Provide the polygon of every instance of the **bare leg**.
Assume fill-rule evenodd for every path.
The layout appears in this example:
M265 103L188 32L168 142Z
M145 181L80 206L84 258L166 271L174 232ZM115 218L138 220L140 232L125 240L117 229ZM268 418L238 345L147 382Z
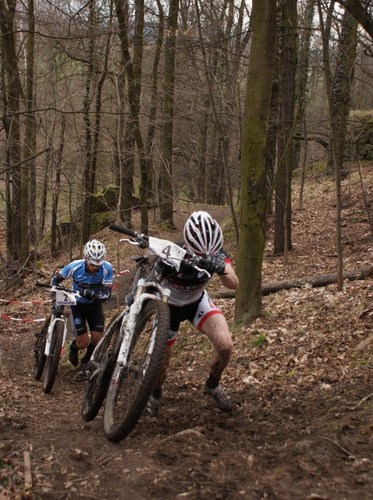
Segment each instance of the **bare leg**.
M206 320L202 328L202 330L206 335L214 347L215 350L210 365L210 375L219 381L224 370L228 364L234 348L233 343L227 322L225 318L222 314L215 314Z
M210 373L205 385L204 392L211 396L220 410L226 412L232 411L234 406L231 400L220 385L220 381L222 374L230 359L234 347L226 320L222 314L217 314L210 317L203 325L202 330L207 336L213 345L215 350L210 365Z

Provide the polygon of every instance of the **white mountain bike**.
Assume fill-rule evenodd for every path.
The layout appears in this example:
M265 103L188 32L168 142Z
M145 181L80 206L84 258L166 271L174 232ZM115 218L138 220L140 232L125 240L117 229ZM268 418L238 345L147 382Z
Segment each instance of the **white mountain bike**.
M169 241L146 236L135 231L112 224L111 229L132 237L123 241L148 249L147 255L134 258L136 265L136 271L131 291L126 297L124 309L114 318L94 351L89 365L92 370L82 407L82 418L87 421L94 419L106 398L104 409L104 431L107 438L115 443L126 437L135 426L142 413L149 398L164 357L169 331L169 309L167 303L169 296L169 291L160 285L161 277L157 271L157 262L161 260L179 269L181 262L186 258L189 265L196 265L199 258L190 254L179 246Z
M44 371L43 384L43 389L46 394L50 393L53 387L56 377L60 360L63 354L64 347L67 337L68 330L67 323L70 310L65 310L65 306L76 305L76 297L79 296L79 292L75 292L58 285L53 287L40 283L36 283L37 286L48 288L51 292L55 293L55 300L51 314L45 323L40 333L36 334L36 341L34 347L35 364L34 365L34 377L37 381L41 378Z

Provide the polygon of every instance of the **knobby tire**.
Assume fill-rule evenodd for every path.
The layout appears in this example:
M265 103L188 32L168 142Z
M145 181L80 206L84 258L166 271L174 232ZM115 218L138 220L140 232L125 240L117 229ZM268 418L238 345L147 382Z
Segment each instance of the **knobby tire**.
M159 300L151 299L145 303L138 316L132 336L129 357L127 366L121 366L117 363L112 376L106 398L104 412L104 432L109 441L118 442L125 438L135 426L142 413L149 398L164 357L169 333L169 309L166 303ZM150 355L147 354L151 337L154 337L154 344Z
M110 381L113 370L115 366L118 350L115 350L122 320L111 329L110 334L104 340L99 348L99 352L95 354L95 361L101 364L99 368L93 368L93 371L88 382L81 409L81 416L86 421L92 421L97 415L104 401ZM107 329L108 331L119 315L119 313L114 316Z
M35 380L40 380L43 373L46 361L46 356L44 352L45 350L45 346L48 330L51 318L49 317L45 323L41 331L37 336L36 341L34 347L34 354L35 358L34 369L33 375Z
M47 357L45 370L43 387L44 393L48 394L52 389L54 384L58 369L62 349L64 329L64 323L61 321L56 321L52 335L51 348L49 356Z

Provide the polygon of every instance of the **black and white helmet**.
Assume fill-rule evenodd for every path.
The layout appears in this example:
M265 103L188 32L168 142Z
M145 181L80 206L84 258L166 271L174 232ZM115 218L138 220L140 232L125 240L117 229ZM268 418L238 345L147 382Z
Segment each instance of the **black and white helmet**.
M184 240L188 248L194 253L204 255L215 254L219 252L223 245L223 234L220 226L217 221L210 216L210 214L204 211L196 211L191 214L185 224L184 229Z
M94 265L102 265L105 259L106 255L106 249L104 244L97 240L94 239L87 242L84 247L84 256L86 260L90 263Z

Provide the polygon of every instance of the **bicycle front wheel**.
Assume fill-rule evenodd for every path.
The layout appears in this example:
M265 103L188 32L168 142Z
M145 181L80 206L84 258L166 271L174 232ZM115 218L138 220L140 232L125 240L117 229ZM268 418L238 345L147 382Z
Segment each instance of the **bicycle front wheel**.
M162 362L164 358L169 330L169 309L166 303L159 300L151 299L145 303L139 314L133 331L127 363L124 367L117 363L107 392L104 413L104 431L107 438L114 442L118 442L126 437L135 426L142 413L149 398Z
M34 358L35 356L34 365L34 370L33 375L35 380L40 380L41 377L44 370L46 360L46 356L44 352L45 350L45 345L49 326L51 317L49 317L46 321L40 333L37 334L36 341L34 347Z
M90 367L92 373L88 382L81 409L82 418L86 421L91 421L96 417L104 401L112 373L115 365L118 352L115 348L118 339L122 320L117 321L118 313L112 320L109 325L102 341L98 348L98 352L94 353L94 359L90 363Z
M43 387L44 392L47 394L52 390L54 384L58 369L62 349L64 330L64 323L61 321L56 321L53 331L52 336L50 352L47 358L46 363Z

